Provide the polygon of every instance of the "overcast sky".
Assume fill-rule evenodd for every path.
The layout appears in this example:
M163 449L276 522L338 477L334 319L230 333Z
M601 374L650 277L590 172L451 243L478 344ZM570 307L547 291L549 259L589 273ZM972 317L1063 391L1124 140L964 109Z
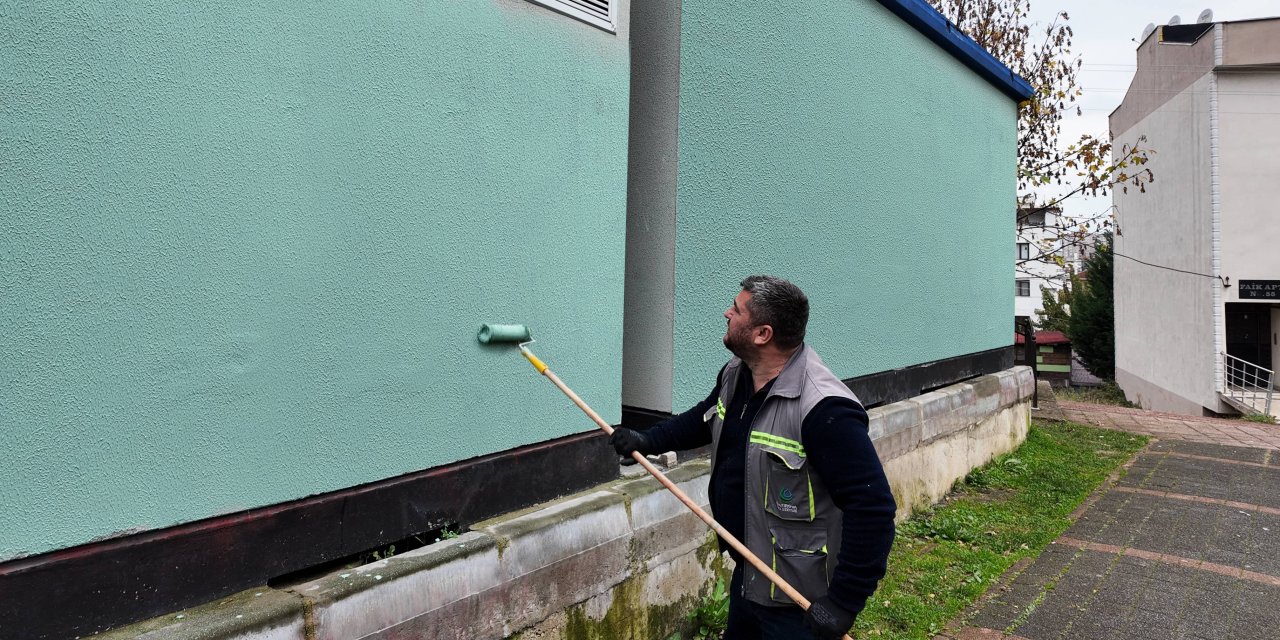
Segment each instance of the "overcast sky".
M1280 3L1275 0L1227 0L1211 3L1206 0L1169 0L1133 2L1117 2L1113 0L1031 0L1033 17L1043 30L1059 11L1066 11L1074 34L1074 51L1082 58L1083 64L1079 79L1084 92L1080 99L1083 115L1077 117L1073 111L1063 120L1063 147L1078 139L1081 134L1090 133L1105 139L1108 135L1107 117L1121 102L1135 70L1135 53L1140 35L1147 24L1166 25L1174 15L1179 15L1183 24L1194 23L1198 15L1206 8L1212 9L1214 22L1280 16ZM1064 205L1066 214L1079 217L1090 216L1110 207L1109 196L1105 198L1072 197Z

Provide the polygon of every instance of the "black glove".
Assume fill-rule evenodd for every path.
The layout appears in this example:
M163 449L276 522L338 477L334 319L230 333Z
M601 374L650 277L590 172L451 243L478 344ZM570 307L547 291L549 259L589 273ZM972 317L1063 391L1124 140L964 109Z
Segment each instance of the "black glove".
M639 451L643 454L647 454L649 447L649 442L647 437L640 432L631 429L623 428L617 428L609 438L609 442L620 456L629 457L633 451Z
M851 613L834 604L827 595L811 602L810 606L805 615L805 622L816 638L823 640L835 640L848 633L853 624L857 613Z

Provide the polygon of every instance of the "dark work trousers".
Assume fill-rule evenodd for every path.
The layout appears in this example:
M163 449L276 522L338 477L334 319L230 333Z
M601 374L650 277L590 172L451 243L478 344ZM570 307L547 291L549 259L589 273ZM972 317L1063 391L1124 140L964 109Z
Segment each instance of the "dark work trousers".
M735 568L732 577L730 591L730 606L724 640L813 640L814 636L808 629L804 622L804 611L798 606L769 607L750 602L742 596L742 578L743 566L740 562Z

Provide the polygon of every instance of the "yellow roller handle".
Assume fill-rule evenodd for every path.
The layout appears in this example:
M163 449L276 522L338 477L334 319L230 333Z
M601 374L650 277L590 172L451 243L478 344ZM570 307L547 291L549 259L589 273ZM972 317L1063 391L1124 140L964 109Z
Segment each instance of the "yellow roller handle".
M526 347L521 347L521 354L532 364L539 374L543 374L547 370L548 366L536 356Z
M807 610L811 603L728 531L652 464L638 451L632 451L632 457L697 516L707 524L739 554L801 607ZM539 372L556 386L599 426L607 434L612 434L615 430L567 386L538 358L527 347L521 346L521 353ZM851 636L845 634L843 640L852 640Z

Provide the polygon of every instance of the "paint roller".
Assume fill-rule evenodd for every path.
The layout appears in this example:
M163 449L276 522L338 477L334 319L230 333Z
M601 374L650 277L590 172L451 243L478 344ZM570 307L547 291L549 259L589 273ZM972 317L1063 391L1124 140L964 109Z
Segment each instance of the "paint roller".
M811 603L753 553L673 483L640 452L634 450L632 457L742 556L801 607L807 610ZM516 344L522 354L534 367L541 374L549 380L567 396L607 434L612 434L614 429L583 401L550 370L547 365L530 351L529 346L534 342L530 328L521 324L483 324L478 335L479 343L487 345Z

